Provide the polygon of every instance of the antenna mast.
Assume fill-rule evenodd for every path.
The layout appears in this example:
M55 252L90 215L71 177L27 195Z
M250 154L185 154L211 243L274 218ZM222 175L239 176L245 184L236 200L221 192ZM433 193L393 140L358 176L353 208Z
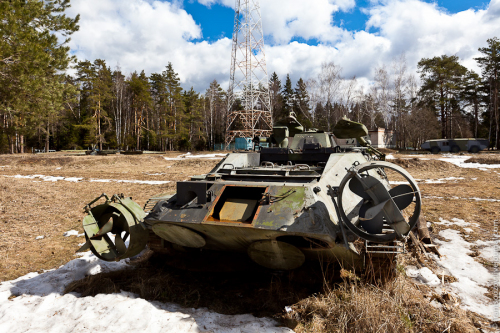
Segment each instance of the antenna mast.
M268 79L264 47L264 38L259 0L236 0L231 62L230 81L228 92L228 113L225 143L227 149L230 143L237 137L270 136L272 129L272 119Z

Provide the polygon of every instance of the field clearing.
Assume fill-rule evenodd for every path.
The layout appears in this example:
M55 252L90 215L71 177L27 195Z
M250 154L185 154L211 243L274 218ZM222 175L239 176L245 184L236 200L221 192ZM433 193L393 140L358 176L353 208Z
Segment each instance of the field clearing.
M151 155L74 156L68 157L61 153L40 155L0 156L0 255L3 259L0 263L0 281L10 280L28 273L56 268L74 258L74 253L80 243L84 242L83 237L63 237L64 232L71 230L82 232L81 221L84 216L83 207L103 192L109 195L121 193L132 197L141 207L153 195L163 193L175 193L175 181L187 180L191 176L206 172L218 163L218 160L188 159L184 161L165 160L164 156L178 156L179 152L161 156ZM170 183L158 185L111 182L98 182L89 180L117 180L170 181ZM39 178L15 178L15 176L32 176L35 175L70 178L84 178L78 181L46 181ZM43 239L36 240L41 235Z
M74 253L85 238L74 236L65 237L64 233L70 230L82 232L81 221L84 216L83 206L102 193L113 194L120 193L130 196L141 206L152 196L161 193L175 193L175 181L186 180L195 175L206 173L218 163L219 159L176 158L180 153L157 155L66 156L62 153L39 155L0 156L0 264L0 281L8 281L32 272L41 272L58 267L75 258ZM491 242L496 240L493 230L495 221L500 222L500 168L463 168L441 159L442 155L408 156L398 154L389 161L402 166L417 180L423 197L423 211L434 235L438 241L446 241L439 233L448 229L455 230L469 242ZM310 332L317 330L329 330L328 325L316 317L308 317L304 314L332 305L329 296L321 295L306 299L307 289L299 293L285 295L291 304L303 299L293 308L308 321L297 326L297 331ZM431 291L423 287L405 289L405 295L422 292L415 298L424 303L422 295ZM500 164L498 156L481 154L479 163ZM203 302L203 296L198 296L198 303L192 301L187 295L183 306L209 306ZM450 221L454 219L463 220L470 224L470 228L453 223L447 224L442 220ZM370 290L365 290L355 296L367 299L375 296ZM494 264L488 260L477 258L490 271ZM220 307L231 296L225 295L219 299ZM171 182L158 184L139 183L146 181ZM196 286L184 289L197 294ZM159 272L146 269L145 275ZM242 311L231 309L225 309L229 313ZM258 289L258 295L265 295L265 291ZM227 286L226 280L220 287L225 290ZM252 294L252 290L245 290L249 298ZM206 284L200 283L197 287L206 288ZM348 289L343 291L346 295L353 291ZM198 278L194 277L190 282L196 283ZM214 290L210 290L210 297L214 297ZM118 181L139 181L134 183ZM119 285L110 287L111 291ZM278 287L273 293L281 291Z

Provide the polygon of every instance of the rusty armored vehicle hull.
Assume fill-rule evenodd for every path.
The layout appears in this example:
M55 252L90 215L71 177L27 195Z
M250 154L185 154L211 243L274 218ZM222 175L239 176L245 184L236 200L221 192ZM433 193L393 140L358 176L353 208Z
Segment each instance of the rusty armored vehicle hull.
M396 165L383 161L383 154L374 154L369 148L345 150L336 145L334 134L328 133L299 131L292 137L283 125L274 138L268 139L275 147L261 149L257 152L231 152L208 174L194 177L189 181L177 182L177 192L173 195L159 195L152 197L142 209L130 199L118 196L106 197L106 203L95 205L97 199L85 207L89 214L83 221L87 242L81 250L89 249L102 260L120 260L136 255L149 244L151 250L170 253L175 250L208 251L243 254L259 265L273 270L291 270L300 267L307 261L332 261L350 267L363 268L367 244L378 253L392 253L396 242L406 237L418 220L421 202L419 189L411 175ZM389 181L389 174L397 178L396 185ZM344 134L338 129L336 136L352 135L352 131ZM346 121L343 126L352 126L357 123ZM281 137L291 141L284 146Z

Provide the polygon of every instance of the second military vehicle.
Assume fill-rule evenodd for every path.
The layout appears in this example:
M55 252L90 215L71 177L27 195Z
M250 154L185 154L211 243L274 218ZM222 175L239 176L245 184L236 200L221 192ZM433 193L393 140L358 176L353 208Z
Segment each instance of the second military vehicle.
M431 151L431 153L436 154L440 152L453 152L451 153L466 152L477 153L482 150L486 149L489 145L489 141L487 139L469 138L461 138L457 139L443 139L429 140L423 143L421 146L422 149Z

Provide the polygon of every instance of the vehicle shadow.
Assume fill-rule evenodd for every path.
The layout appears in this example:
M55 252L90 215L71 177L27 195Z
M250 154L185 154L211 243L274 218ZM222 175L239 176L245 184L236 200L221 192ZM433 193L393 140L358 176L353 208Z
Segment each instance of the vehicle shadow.
M133 299L140 298L142 302L150 303L147 308L170 312L179 325L196 324L201 327L219 324L238 327L238 320L249 325L255 325L256 320L264 327L273 327L280 331L268 318L255 319L255 317L270 317L280 320L285 312L285 308L322 290L325 279L333 280L333 274L327 278L323 272L332 268L320 267L319 263L306 265L303 269L290 272L278 272L265 269L255 264L243 255L214 253L197 257L189 253L189 261L181 255L174 259L157 254L133 264L111 262L107 263L100 260L89 261L87 257L73 260L60 268L40 274L32 273L13 281L6 281L0 286L1 292L10 291L14 302L16 297L27 306L25 312L38 311L36 298L28 305L24 296L41 296L38 302L47 304L47 299L56 313L59 308L73 307L81 303L89 306L78 305L89 311L101 312L103 298L108 303L114 303L119 298L121 303L130 302L130 306L135 307ZM214 314L207 314L207 310L227 316L215 315L218 320L213 319ZM76 318L75 325L80 325L80 319ZM215 269L206 269L211 266Z

